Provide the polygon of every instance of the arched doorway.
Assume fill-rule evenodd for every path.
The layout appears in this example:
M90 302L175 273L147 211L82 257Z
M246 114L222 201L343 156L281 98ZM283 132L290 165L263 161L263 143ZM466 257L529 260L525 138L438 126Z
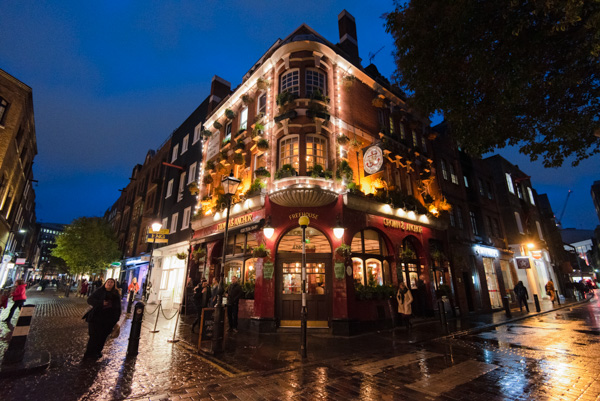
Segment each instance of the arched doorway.
M399 281L404 281L412 293L414 299L413 304L413 313L418 316L422 316L426 314L428 293L426 282L426 278L424 270L424 266L420 264L423 250L417 239L411 236L407 236L402 242L402 246L400 252L400 259L397 268L398 277Z
M332 254L330 242L320 230L309 226L306 230L306 260L307 282L307 305L309 326L326 327L330 316L331 284L331 266ZM277 250L277 278L276 282L277 304L277 312L281 326L298 326L301 316L301 294L302 230L299 226L287 232L280 240Z

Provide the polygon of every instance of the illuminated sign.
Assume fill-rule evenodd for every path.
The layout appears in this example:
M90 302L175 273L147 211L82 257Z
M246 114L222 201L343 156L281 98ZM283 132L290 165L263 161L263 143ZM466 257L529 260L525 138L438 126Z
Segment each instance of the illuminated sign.
M300 213L294 213L289 215L289 220L299 219L299 218L303 216L307 216L310 220L311 219L317 220L319 215L314 213L298 212Z
M381 168L383 164L383 154L381 148L377 146L372 146L366 150L363 155L363 164L364 170L366 174L374 174L378 172Z
M384 227L399 229L405 231L409 231L417 233L423 233L423 227L421 226L396 220L384 218L383 223Z
M476 254L486 257L496 258L499 256L499 252L497 249L493 248L485 247L478 245L474 245L473 248Z
M518 269L529 269L531 268L531 264L530 259L529 257L516 257L515 259L517 266Z
M229 222L229 226L230 228L238 226L243 224L250 223L252 222L253 217L251 213L239 217L231 218L230 218ZM226 223L222 222L217 225L217 230L224 230L225 228Z

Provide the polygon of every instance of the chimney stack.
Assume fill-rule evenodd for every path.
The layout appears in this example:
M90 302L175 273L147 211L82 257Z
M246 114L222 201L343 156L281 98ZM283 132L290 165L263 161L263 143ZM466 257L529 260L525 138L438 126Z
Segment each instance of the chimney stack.
M358 49L357 36L355 19L345 8L338 16L338 25L340 41L340 46L349 56L351 61L360 65L360 61Z
M208 111L209 113L216 108L221 101L231 93L231 84L227 81L220 77L216 75L212 77Z

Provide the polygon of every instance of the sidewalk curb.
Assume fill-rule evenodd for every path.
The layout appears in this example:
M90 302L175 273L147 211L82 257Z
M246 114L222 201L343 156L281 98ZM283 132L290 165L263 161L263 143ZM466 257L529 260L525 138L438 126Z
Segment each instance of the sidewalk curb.
M485 325L457 332L436 338L436 339L444 339L460 337L485 331L493 328L534 317L539 316L560 310L570 307L580 306L584 303L591 301L595 297L586 298L586 299L548 310L544 311L537 312L514 318L508 319L504 321Z

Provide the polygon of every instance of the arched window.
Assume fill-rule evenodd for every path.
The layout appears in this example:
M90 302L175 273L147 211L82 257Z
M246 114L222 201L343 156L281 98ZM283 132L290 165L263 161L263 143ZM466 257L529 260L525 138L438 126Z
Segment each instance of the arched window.
M354 236L351 245L354 277L355 281L364 285L378 285L391 284L391 278L389 264L384 258L388 255L386 245L384 240L378 232L374 230L367 229L357 232Z
M320 90L323 95L327 95L326 79L326 75L319 70L311 69L306 69L306 78L305 82L306 92L306 97L310 97L315 90Z
M327 168L327 146L326 139L320 136L316 135L306 135L306 167L307 171L311 171L315 165L319 165L325 169Z
M292 70L288 71L281 75L280 82L280 94L286 91L299 97L300 95L299 72L299 70L295 69L297 70Z
M281 139L280 144L280 151L279 155L280 159L280 167L286 164L290 164L297 172L299 168L299 139L297 135L294 136L288 136Z

